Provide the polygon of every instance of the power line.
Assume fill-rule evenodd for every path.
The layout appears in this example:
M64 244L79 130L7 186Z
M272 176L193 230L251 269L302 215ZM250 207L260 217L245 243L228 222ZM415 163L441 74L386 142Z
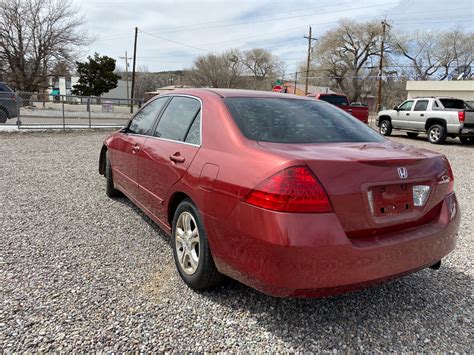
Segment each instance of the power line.
M179 45L193 49L194 49L202 51L214 53L213 51L206 49L190 45L185 43L172 40L159 36L155 34L150 33L142 30L140 30L140 32L154 37L159 39L173 43Z

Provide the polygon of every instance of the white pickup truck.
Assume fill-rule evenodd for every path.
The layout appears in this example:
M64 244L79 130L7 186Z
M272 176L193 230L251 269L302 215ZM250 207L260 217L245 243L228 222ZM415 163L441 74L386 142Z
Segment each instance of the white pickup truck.
M392 110L379 111L376 123L377 127L382 135L388 136L392 133L392 129L406 131L409 137L414 138L421 132L426 132L429 142L435 144L440 144L444 143L447 137L455 138L458 137L463 144L474 144L474 110L464 101L459 99L446 97L422 97L407 100Z

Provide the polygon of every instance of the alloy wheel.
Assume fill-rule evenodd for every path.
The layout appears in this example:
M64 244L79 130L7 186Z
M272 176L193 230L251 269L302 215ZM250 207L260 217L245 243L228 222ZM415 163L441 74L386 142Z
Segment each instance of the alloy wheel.
M387 133L388 129L388 125L386 121L381 122L380 133L384 135Z
M441 135L441 132L439 128L435 127L431 129L429 133L430 141L435 142L436 142L440 139Z
M175 230L175 236L176 250L179 264L181 268L186 274L191 275L195 273L199 265L199 247L200 245L199 230L195 219L191 213L184 211L179 215Z

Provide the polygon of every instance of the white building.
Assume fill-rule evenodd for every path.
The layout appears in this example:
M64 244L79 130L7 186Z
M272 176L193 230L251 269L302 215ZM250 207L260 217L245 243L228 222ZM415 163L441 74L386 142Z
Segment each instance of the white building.
M417 97L445 96L458 98L467 101L474 101L474 80L455 80L451 81L407 81L406 88L408 94L407 98L409 99Z

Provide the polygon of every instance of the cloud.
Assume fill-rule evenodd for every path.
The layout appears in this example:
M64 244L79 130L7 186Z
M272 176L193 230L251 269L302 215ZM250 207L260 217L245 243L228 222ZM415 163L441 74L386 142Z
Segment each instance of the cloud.
M246 49L254 47L268 48L286 62L288 71L294 71L298 62L304 61L307 43L303 37L307 31L308 25L313 26L313 36L320 36L344 17L360 21L373 20L380 20L385 16L393 21L394 26L403 31L416 29L445 28L458 25L472 32L474 9L470 0L461 0L452 5L444 1L418 0L387 0L383 2L374 0L364 0L357 2L346 0L332 1L322 0L317 2L305 0L298 1L240 0L218 1L214 0L196 1L189 0L133 1L100 1L86 0L79 3L86 18L89 32L97 37L97 41L89 46L88 54L96 52L118 58L128 51L128 56L132 56L134 27L161 37L218 53L233 48ZM145 65L153 71L180 69L190 67L195 57L207 52L178 45L140 32L138 42L138 51L137 60L139 65Z

